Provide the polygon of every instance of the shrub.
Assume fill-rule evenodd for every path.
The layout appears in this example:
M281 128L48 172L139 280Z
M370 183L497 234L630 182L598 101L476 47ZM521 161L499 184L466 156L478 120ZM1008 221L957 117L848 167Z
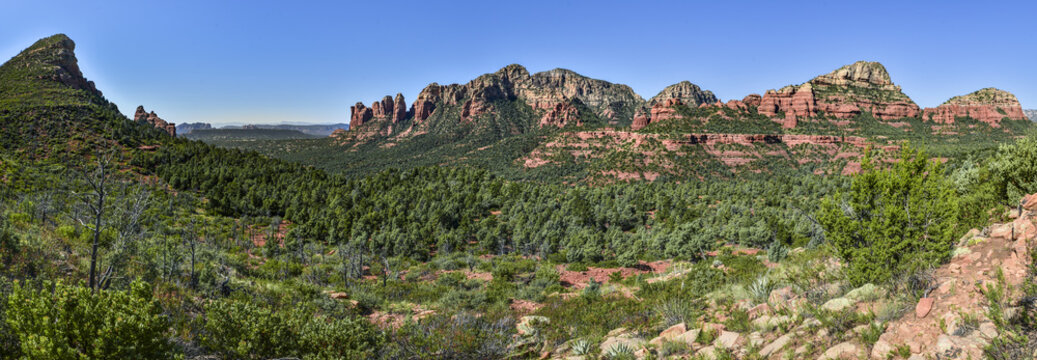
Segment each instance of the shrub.
M748 290L753 299L757 303L765 303L768 299L771 292L776 286L767 275L761 275L749 286Z
M231 359L258 359L288 356L297 356L309 358L368 358L373 356L383 340L373 326L361 319L348 317L344 318L332 318L317 316L302 308L285 311L276 311L258 306L251 302L224 300L212 302L205 307L204 333L201 338L202 344Z
M153 298L151 288L146 282L134 281L128 290L94 291L82 286L46 282L37 287L29 285L15 285L7 303L6 317L12 333L19 339L23 359L165 359L171 356L172 347L166 335L169 325L157 300Z
M11 359L18 358L20 345L17 336L13 333L5 320L6 317L7 299L12 290L12 284L0 275L0 359Z
M1037 191L1037 133L1033 133L1011 144L1001 144L990 165L991 169L1000 188L1002 200L1006 201L1018 199L1023 195L1030 194Z
M663 325L667 327L680 323L692 324L700 314L700 311L692 302L682 298L673 298L662 301L655 307L655 311L663 321Z
M826 236L834 246L838 254L847 263L847 275L852 284L879 283L889 280L894 274L905 273L948 260L953 245L958 212L955 191L944 177L942 165L935 161L929 161L925 152L905 146L897 163L887 170L877 170L869 151L862 162L862 172L853 178L850 192L823 200L818 219L826 231Z
M455 315L443 314L434 315L419 322L408 322L390 334L391 340L388 344L385 357L404 359L485 359L504 358L508 353L508 346L515 332L515 321L508 316L498 317L491 315L479 316L463 312ZM347 357L360 359L370 357Z

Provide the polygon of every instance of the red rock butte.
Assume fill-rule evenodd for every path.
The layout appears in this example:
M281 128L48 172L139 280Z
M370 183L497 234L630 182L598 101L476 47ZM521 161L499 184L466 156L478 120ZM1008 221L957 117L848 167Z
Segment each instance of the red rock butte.
M773 117L783 113L787 121L794 121L799 117L813 117L823 113L842 119L851 118L867 111L877 118L884 120L889 120L917 116L920 111L919 107L893 83L884 66L876 62L860 61L844 66L828 74L822 75L798 86L792 85L776 90L768 90L762 98L758 109L759 113Z
M1006 118L1013 120L1023 120L1027 119L1017 98L1009 92L994 88L985 88L969 94L955 97L950 99L936 108L926 108L923 113L922 119L939 123L948 124L954 123L956 118L963 117L969 117L988 124L994 127L999 127L1002 120Z
M154 111L148 112L145 110L143 106L138 106L134 115L134 120L138 122L147 123L159 129L166 131L171 136L176 137L176 128L175 123L169 123L159 117Z

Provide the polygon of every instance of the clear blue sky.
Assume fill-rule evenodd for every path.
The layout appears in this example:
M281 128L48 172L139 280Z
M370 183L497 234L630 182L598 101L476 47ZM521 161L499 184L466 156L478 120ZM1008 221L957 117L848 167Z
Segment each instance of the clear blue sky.
M627 84L646 99L670 84L686 79L712 91L725 100L801 82L856 60L881 61L897 83L921 106L935 106L950 97L992 85L1016 93L1025 108L1037 108L1037 26L1030 21L1037 12L1037 2L945 1L705 1L418 1L307 2L299 1L94 1L0 0L0 57L6 60L39 38L65 32L77 42L77 54L84 72L126 114L141 103L173 122L249 123L272 122L348 122L348 106L362 100L366 103L401 91L410 103L427 82L460 83L513 62L525 65L532 73L562 66L591 77Z

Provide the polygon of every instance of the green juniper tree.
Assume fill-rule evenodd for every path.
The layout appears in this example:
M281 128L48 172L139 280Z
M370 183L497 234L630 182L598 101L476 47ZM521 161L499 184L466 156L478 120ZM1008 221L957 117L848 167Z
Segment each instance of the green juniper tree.
M954 189L945 178L943 167L939 162L929 160L926 152L907 145L902 150L898 161L888 169L880 169L870 151L864 156L861 172L854 177L850 191L826 198L822 203L818 219L826 231L826 236L846 264L850 281L856 285L871 282L882 282L899 273L908 272L948 260L953 244L958 216L957 201Z

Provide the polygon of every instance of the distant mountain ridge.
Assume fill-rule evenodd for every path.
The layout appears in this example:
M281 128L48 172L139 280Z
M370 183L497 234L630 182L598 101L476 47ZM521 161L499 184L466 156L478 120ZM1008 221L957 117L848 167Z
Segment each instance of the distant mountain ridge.
M1023 111L1026 116L1032 121L1033 121L1037 122L1037 109L1024 109Z
M345 123L327 124L315 124L311 125L297 124L256 124L234 125L221 126L217 128L208 123L200 123L189 123L177 125L176 127L178 134L183 135L189 134L195 130L222 129L262 129L293 130L305 134L320 137L325 137L330 136L335 130L347 130L350 125Z
M778 166L799 167L818 162L826 164L826 170L838 173L854 172L856 160L869 145L897 148L897 139L931 137L938 142L954 137L965 137L974 142L972 134L995 132L990 139L1018 135L1026 117L1014 95L992 87L954 98L939 106L921 109L892 79L885 66L877 62L857 61L806 81L724 102L711 92L686 80L667 87L646 101L628 86L591 78L560 68L531 75L521 65L510 65L462 84L441 85L432 83L408 106L401 95L387 96L369 106L359 103L351 108L351 129L333 133L331 147L279 148L290 158L302 161L319 156L325 166L348 169L380 169L391 166L463 162L506 168L523 176L544 171L582 179L609 177L620 179L656 178L667 174L682 177L696 175L680 167L690 166L716 173L764 170ZM340 163L327 163L329 150L342 152ZM650 154L670 153L667 160L652 160ZM826 148L822 152L808 151L801 144ZM700 162L693 164L681 157L698 157ZM775 159L778 153L792 154Z
M178 134L183 135L191 134L190 133L195 130L208 129L212 129L211 124L207 123L198 122L196 123L183 123L176 126L176 130Z
M557 69L530 75L524 67L512 64L492 73L482 75L464 85L453 84L444 86L434 83L426 87L408 109L401 93L392 98L388 96L369 107L359 102L351 108L351 123L356 131L362 131L365 124L387 120L393 125L402 123L421 124L439 109L443 112L452 107L461 107L457 122L468 122L480 115L493 112L492 101L520 99L541 116L537 126L550 125L560 127L577 123L581 116L597 117L614 126L634 125L635 130L669 117L667 108L677 105L697 106L723 104L713 93L687 81L668 86L646 102L628 86L589 78L565 69ZM751 94L740 100L730 100L725 106L746 110L754 106L759 113L782 121L786 128L795 127L796 119L824 116L847 119L867 112L883 121L925 115L927 120L944 123L953 122L956 117L970 116L996 126L1002 118L1017 120L1025 118L1020 105L1014 95L999 89L989 88L954 98L935 108L922 109L893 82L885 67L878 62L858 61L812 79L800 85L789 85L777 90L767 90L763 95ZM358 137L364 139L377 135L386 136L402 130L397 126L381 126ZM589 115L579 112L573 102L579 102L589 110Z
M294 130L309 135L321 137L325 137L330 136L335 130L348 130L350 124L340 123L334 124L303 125L289 124L247 124L239 127L235 126L225 126L220 129L232 129L236 128L247 129L265 129L288 130Z

